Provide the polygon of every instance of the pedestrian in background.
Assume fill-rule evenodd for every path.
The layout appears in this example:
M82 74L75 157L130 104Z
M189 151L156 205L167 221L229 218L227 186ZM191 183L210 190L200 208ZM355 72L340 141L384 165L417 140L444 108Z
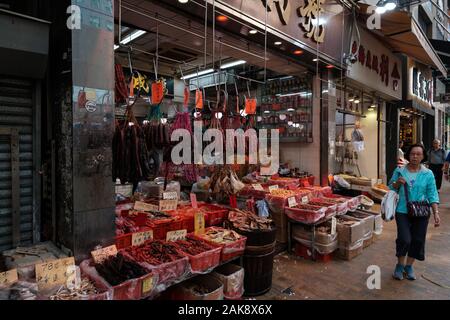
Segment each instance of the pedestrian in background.
M446 154L445 150L441 148L441 144L440 140L436 139L433 141L432 148L427 152L428 160L428 164L429 168L433 173L435 178L437 190L439 191L441 187L442 183L443 171L444 164L446 160Z
M449 181L450 181L449 176L450 157L450 151L447 156L444 164L444 168L443 169L445 178Z
M399 199L395 216L397 227L396 254L398 261L393 274L394 279L402 280L405 273L407 280L415 280L416 278L413 268L414 260L425 261L425 243L428 224L430 216L426 217L415 217L408 213L408 208L407 201L411 202L416 201L427 201L431 208L434 215L435 228L440 225L440 218L438 210L439 198L434 177L432 171L421 164L425 155L425 148L419 144L415 144L410 147L406 154L406 158L409 162L406 166L396 168L389 183L389 188L399 193ZM408 201L405 193L408 192Z
M407 164L407 160L405 159L403 150L404 144L404 143L401 139L399 142L399 147L397 157L397 166L399 167L403 166Z

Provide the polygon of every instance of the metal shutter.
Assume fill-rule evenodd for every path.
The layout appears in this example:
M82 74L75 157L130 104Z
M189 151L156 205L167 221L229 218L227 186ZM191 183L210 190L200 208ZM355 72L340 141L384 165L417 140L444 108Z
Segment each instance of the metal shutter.
M32 80L16 79L0 75L0 130L3 134L0 135L0 252L9 249L13 248L13 178L11 157L15 155L10 153L15 150L11 146L11 135L5 134L8 130L18 133L18 140L19 144L18 148L19 162L18 166L20 178L20 245L24 245L31 244L33 239L33 100L34 84Z

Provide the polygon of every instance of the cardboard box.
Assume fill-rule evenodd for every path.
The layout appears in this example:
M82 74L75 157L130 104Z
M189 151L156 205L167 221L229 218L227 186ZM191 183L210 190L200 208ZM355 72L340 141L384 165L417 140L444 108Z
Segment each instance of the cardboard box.
M375 217L372 215L358 210L354 212L348 212L347 215L352 217L360 221L364 226L364 236L366 237L373 232L374 228L374 223Z
M347 260L351 260L361 254L363 251L364 246L363 239L351 244L343 246L340 245L337 251L337 255L340 259Z
M354 218L345 215L337 218L338 219L337 224L338 241L344 245L341 246L346 246L345 244L349 244L354 243L360 240L364 237L365 226L361 222ZM342 220L354 223L352 225L348 225L340 222Z
M373 232L371 232L369 236L365 237L363 240L363 247L364 249L370 246L373 242Z
M369 214L373 216L374 216L374 231L382 231L383 225L383 221L382 217L381 212L376 212L368 210L358 210L358 211Z

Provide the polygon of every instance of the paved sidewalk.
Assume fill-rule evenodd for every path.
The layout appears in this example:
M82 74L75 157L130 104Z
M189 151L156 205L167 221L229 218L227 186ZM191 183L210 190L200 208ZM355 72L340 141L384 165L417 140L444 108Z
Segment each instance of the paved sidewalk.
M379 299L450 299L450 183L444 182L441 192L441 198L440 213L442 222L440 228L435 228L431 218L427 236L426 253L426 260L422 262L416 262L415 267L418 280L414 281L405 280L401 281L394 280L391 275L396 263L395 250L396 228L395 222L384 223L384 229L381 238L363 251L361 255L350 261L337 260L327 263L314 262L291 256L283 253L275 257L273 280L273 287L268 293L256 299ZM381 270L381 290L368 290L366 283L369 276L366 272L369 265L378 265ZM281 292L285 289L290 287L295 294L289 295ZM442 287L425 279L423 276L443 286Z

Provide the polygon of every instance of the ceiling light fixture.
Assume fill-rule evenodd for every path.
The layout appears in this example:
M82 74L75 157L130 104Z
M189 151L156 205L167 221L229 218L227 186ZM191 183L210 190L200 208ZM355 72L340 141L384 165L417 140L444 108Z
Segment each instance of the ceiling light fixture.
M120 44L125 45L131 42L147 33L146 31L142 30L137 30L131 33L123 39L120 43Z
M332 65L327 65L326 67L327 69L331 69L335 67Z
M273 45L279 46L283 43L281 41L277 41L273 43L275 44Z
M179 3L184 4L188 3L190 1L188 0L178 0Z
M348 100L349 102L353 102L355 100L353 94L349 94L349 99Z
M395 9L397 5L395 1L393 0L387 0L385 3L384 8L388 11Z
M315 58L311 61L316 62L319 60L316 58Z
M187 80L195 77L205 75L214 72L214 69L211 69L213 68L201 71L197 72L199 73L194 73L186 75L185 76L180 78L182 80Z
M358 97L357 97L354 99L354 103L357 104L361 103L360 102L360 98Z
M218 15L216 18L217 21L222 22L226 22L228 21L228 17L224 15Z
M384 6L382 7L377 6L377 9L376 7L375 12L379 14L383 14L387 11L385 7Z
M303 52L303 50L298 49L293 52L295 55L301 55Z
M258 33L259 32L255 29L253 29L248 32L253 35Z
M221 66L221 69L225 69L233 67L244 64L247 62L244 60L238 60L236 61L232 61L234 62L227 63Z

